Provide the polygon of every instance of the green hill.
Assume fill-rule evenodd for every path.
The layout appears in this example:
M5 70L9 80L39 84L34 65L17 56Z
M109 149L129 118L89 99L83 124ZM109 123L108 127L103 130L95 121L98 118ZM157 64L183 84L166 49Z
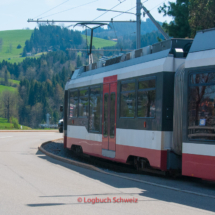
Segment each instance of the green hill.
M0 31L0 37L3 41L2 50L0 50L0 62L4 61L2 60L6 60L9 62L13 63L17 63L22 62L25 58L20 55L23 51L23 49L25 45L25 41L29 39L30 39L33 30L10 30L8 31ZM109 46L113 46L117 43L116 42L108 40L98 38L94 37L93 40L93 44L96 48L100 48ZM20 49L16 49L19 44L23 47ZM34 57L39 57L43 53L39 53ZM82 35L85 40L87 36ZM90 35L88 38L88 44L90 40Z
M93 37L93 47L94 45L96 49L99 49L104 47L115 46L117 42L116 42L109 40L99 38L95 37ZM87 36L88 44L90 44L90 41L91 37L89 36ZM84 35L82 35L83 38L86 42L86 36Z
M6 60L12 63L17 63L23 61L24 58L21 58L20 55L22 53L25 43L26 40L30 38L33 31L31 30L12 30L8 31L0 31L0 39L1 37L3 41L2 50L0 50L0 63L2 60ZM23 47L21 49L17 49L17 47L19 44ZM9 59L11 60L8 60Z

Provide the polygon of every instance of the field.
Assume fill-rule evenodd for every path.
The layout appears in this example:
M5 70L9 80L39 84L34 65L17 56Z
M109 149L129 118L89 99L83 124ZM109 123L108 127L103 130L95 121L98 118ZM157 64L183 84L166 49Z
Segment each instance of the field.
M18 80L9 79L9 81L8 79L9 83L11 83L19 85L20 81ZM4 79L2 78L0 78L0 81L4 81Z
M0 129L9 129L13 128L13 125L12 124L7 122L7 119L3 118L0 118Z
M8 130L13 129L14 131L14 127L12 123L8 123L8 120L4 118L1 118L0 116L0 130ZM27 130L32 129L26 126L22 126L22 130Z
M20 57L21 52L22 53L25 43L26 40L30 38L33 31L34 30L12 30L8 31L0 31L0 38L4 39L3 40L2 50L0 50L0 62L3 60L7 60L8 62L15 63L22 62L24 58ZM17 47L19 44L23 47L21 49L17 49ZM11 58L10 59L10 60L7 59ZM11 45L11 50L10 48Z
M112 41L99 38L95 37L93 39L93 47L94 45L96 49L99 49L105 47L111 46L115 46L116 44L116 42ZM88 36L88 47L90 43L90 38L92 37ZM86 42L86 36L84 35L82 35L83 38Z
M18 91L17 90L17 88L12 87L8 86L0 85L0 93L7 90L14 92Z

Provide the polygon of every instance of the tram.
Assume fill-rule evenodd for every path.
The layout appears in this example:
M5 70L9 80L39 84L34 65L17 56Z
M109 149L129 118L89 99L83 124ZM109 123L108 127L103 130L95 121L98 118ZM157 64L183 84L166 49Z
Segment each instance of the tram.
M180 171L183 175L210 180L215 180L215 45L214 41L215 35L215 28L198 32L194 40L188 39L172 39L148 46L114 58L97 62L80 68L75 71L65 87L64 114L64 147L89 155L118 162L134 165L139 169L151 169L165 172Z

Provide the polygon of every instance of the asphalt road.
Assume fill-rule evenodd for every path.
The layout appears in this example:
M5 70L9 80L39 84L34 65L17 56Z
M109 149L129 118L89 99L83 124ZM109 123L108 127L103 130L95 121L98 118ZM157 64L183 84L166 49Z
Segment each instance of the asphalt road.
M186 214L213 214L215 211L215 199L211 197L203 197L198 195L176 191L116 177L96 172L57 161L42 154L37 148L39 144L46 141L61 138L63 134L48 132L46 133L38 132L36 133L0 133L0 215L18 215L67 214L132 214L163 214L167 215ZM215 196L215 184L201 181L202 180L175 180L153 175L143 175L121 174L131 177L138 178L142 180L154 182L161 185L167 185L173 187L186 189L191 191ZM93 201L96 199L104 199L110 203L84 203L84 201ZM119 202L114 203L114 196L116 201L122 201L122 199L132 199L132 201L138 199L136 203L134 202L125 203ZM82 198L82 202L78 202L78 198Z

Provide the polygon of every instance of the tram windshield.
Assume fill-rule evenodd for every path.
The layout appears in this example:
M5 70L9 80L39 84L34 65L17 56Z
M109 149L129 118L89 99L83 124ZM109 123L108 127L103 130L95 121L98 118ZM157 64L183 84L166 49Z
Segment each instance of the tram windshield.
M211 140L215 140L215 72L206 72L204 73L195 73L190 75L189 80L189 89L188 110L188 138L190 139Z

